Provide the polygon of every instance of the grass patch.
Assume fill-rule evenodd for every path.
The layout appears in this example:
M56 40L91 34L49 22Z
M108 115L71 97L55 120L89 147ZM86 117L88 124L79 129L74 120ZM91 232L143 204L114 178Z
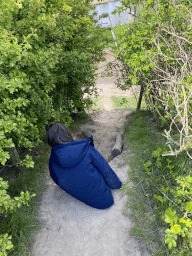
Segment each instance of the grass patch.
M127 207L131 210L129 215L134 222L134 225L131 229L130 234L135 237L145 242L149 250L155 245L158 244L159 250L163 251L163 245L157 231L156 221L150 208L149 199L145 194L149 195L150 191L150 187L146 178L144 170L144 163L151 158L151 152L156 149L156 145L162 146L164 142L161 135L156 133L150 125L146 123L143 119L144 116L151 116L151 113L147 111L141 111L139 112L133 112L129 117L125 131L125 142L132 153L131 157L127 157L127 162L130 167L128 174L130 183L126 184L122 189L124 194L128 195ZM154 255L159 255L157 254L151 254Z
M93 104L86 108L89 110L90 109L98 111L102 109L102 106L100 105L98 105L98 103L101 99L100 95L99 97L98 97L91 99L92 103Z
M111 99L113 102L116 110L117 109L136 110L137 104L137 99L136 101L135 97L120 97L112 96ZM144 100L142 100L141 107L141 109L146 109L147 107L147 106Z
M119 25L115 27L114 26L114 31L116 35L117 35L127 30L128 26L129 25L125 24L123 25Z
M164 236L165 229L170 228L169 224L164 222L165 210L170 206L174 205L170 202L161 203L154 198L154 194L159 194L158 188L175 188L175 177L180 175L182 176L192 174L192 165L191 160L187 157L186 153L181 154L176 157L173 156L163 157L157 154L159 149L166 148L166 140L162 135L162 131L157 129L155 122L143 120L145 116L152 117L150 112L145 110L145 111L132 112L128 117L128 119L125 130L125 142L130 151L124 155L125 161L130 167L128 174L129 179L127 183L123 185L122 190L123 194L127 194L128 198L126 206L130 209L129 215L134 222L134 225L131 229L130 234L135 237L142 240L147 246L151 255L184 255L192 255L192 250L187 242L182 243L180 238L177 241L177 247L169 250L166 244L166 247L161 237ZM153 162L149 172L144 165L149 161ZM167 159L169 159L174 169L168 167ZM155 150L157 156L151 156Z
M101 99L101 97L97 97L92 99L93 105L91 107L92 110L101 110L102 108L103 107L97 104Z
M37 195L29 202L29 206L23 205L19 208L12 214L9 215L0 222L1 230L1 234L7 233L12 236L12 242L14 246L14 250L10 251L8 255L10 256L15 255L31 255L26 247L30 245L32 233L40 227L41 227L41 222L36 219L37 212L40 201L40 196L46 187L43 182L43 173L45 173L49 157L49 153L50 149L47 144L41 143L34 151L40 156L36 156L34 168L23 168L19 176L16 179L13 175L14 172L13 167L1 174L1 176L5 181L8 180L9 182L8 194L12 197L19 196L21 191L29 191L31 195L33 192Z
M111 32L111 28L103 28L104 32L104 36L107 38L107 42L105 48L105 49L110 48L114 48L115 47L115 43Z
M116 49L115 42L112 35L111 28L103 28L104 32L104 36L106 37L108 41L106 45L105 49L109 48ZM118 38L122 32L124 32L127 28L127 24L123 25L119 25L113 28L114 31L117 39L118 41Z

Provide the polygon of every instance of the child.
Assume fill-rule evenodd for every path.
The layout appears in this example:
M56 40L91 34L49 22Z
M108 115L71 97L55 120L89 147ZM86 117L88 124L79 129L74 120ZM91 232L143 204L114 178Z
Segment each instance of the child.
M52 147L51 154L49 161L49 165L50 175L56 184L69 194L90 206L99 209L105 209L114 204L113 197L110 188L115 189L119 189L122 183L103 157L94 147L92 136L84 140L74 141L69 131L65 125L60 123L52 123L46 127L46 142Z

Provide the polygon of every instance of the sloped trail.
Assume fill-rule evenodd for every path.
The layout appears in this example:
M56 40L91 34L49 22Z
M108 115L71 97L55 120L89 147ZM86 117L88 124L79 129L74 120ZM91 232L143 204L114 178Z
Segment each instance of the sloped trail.
M127 196L122 196L122 189L111 190L114 200L114 205L107 209L103 210L95 209L76 199L69 195L53 182L49 174L49 170L47 167L45 178L45 182L48 188L44 191L39 209L39 215L36 217L43 222L44 226L37 231L33 239L33 244L31 251L33 256L54 256L58 255L69 256L144 256L149 255L145 247L135 238L129 236L129 229L133 224L127 216L129 210L125 205L127 200ZM102 105L103 111L88 111L90 118L87 123L81 125L79 131L73 134L75 139L83 139L87 136L93 135L95 147L104 157L122 182L126 184L128 177L128 172L129 166L125 163L124 158L128 149L124 147L122 154L112 159L111 152L117 133L122 132L126 121L126 117L129 113L129 111L114 110L113 104L110 99L111 95L118 96L122 96L127 97L132 96L132 92L122 92L115 87L115 80L112 76L111 78L98 78L96 82L101 101L97 103ZM108 51L109 59L112 53ZM101 66L105 63L100 63Z

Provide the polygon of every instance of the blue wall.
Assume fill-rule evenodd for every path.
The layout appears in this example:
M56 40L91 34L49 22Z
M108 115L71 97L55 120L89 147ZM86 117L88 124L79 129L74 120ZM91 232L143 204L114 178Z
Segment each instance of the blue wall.
M126 12L128 13L121 13L120 18L118 14L114 15L113 15L110 13L116 9L116 6L121 6L121 5L120 1L115 1L113 2L109 2L104 4L100 4L96 5L96 9L94 10L99 14L97 15L98 23L96 24L100 24L101 27L108 27L109 25L108 18L101 18L99 21L99 16L104 13L109 13L110 19L111 19L112 27L119 25L127 24L128 22L128 16L129 8Z

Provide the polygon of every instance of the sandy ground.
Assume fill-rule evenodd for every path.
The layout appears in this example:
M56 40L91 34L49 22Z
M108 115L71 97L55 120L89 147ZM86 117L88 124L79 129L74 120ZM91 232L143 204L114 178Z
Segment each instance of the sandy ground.
M145 256L149 255L144 245L138 240L129 235L129 229L133 224L126 214L128 210L125 206L127 200L127 196L123 197L121 189L111 190L115 203L110 208L103 210L95 209L74 198L58 187L51 179L49 175L49 170L47 169L47 174L45 180L47 188L43 194L38 217L44 223L42 228L38 231L34 237L31 251L33 256L43 256L41 255L53 256L59 255L68 256ZM126 184L128 177L128 172L129 166L125 165L121 167L124 162L123 156L128 150L124 144L123 153L113 159L111 152L116 140L116 136L120 131L123 135L126 118L130 111L114 110L114 106L110 99L111 95L129 97L134 93L131 91L122 91L115 86L115 80L113 77L105 78L99 77L96 81L99 95L102 99L97 103L103 107L103 111L97 111L87 110L90 116L90 118L86 124L82 124L79 131L72 135L78 140L84 139L88 136L93 135L95 147L103 156L122 182ZM111 60L114 58L108 50L107 61ZM105 63L100 63L98 72L101 72Z
M98 94L101 99L96 103L96 106L102 106L103 110L109 111L114 110L113 102L110 100L111 96L122 97L129 97L138 96L139 92L139 88L137 87L136 86L129 90L124 91L118 88L115 84L117 80L114 76L108 77L103 76L105 72L106 66L109 62L117 63L117 61L109 48L108 50L105 50L105 56L106 60L102 62L98 65L98 69L96 73L98 74L98 78L96 80L96 85ZM87 97L86 93L84 97ZM95 96L91 97L94 98L94 97Z

